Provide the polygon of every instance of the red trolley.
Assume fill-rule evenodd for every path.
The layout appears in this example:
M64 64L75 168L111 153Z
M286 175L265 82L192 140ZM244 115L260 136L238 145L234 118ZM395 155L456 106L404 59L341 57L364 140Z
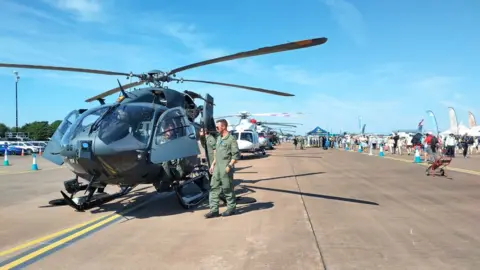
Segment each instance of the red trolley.
M436 156L433 162L430 162L430 163L426 170L426 175L428 176L430 175L435 176L438 172L440 176L445 176L445 168L450 164L452 160L452 156L446 156L445 153L447 151L443 150L442 149L441 153Z

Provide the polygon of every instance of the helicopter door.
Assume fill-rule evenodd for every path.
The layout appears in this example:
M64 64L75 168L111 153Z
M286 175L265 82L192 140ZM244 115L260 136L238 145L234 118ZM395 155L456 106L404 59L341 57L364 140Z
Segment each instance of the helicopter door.
M44 150L43 157L48 160L55 164L60 165L64 164L63 157L58 153L62 150L61 143L62 138L69 128L69 127L73 125L80 114L79 110L73 110L67 115L58 127L48 143Z
M195 128L187 118L185 110L182 108L176 107L165 111L158 119L154 133L150 158L152 163L159 163L171 160L198 155L200 152L197 142Z

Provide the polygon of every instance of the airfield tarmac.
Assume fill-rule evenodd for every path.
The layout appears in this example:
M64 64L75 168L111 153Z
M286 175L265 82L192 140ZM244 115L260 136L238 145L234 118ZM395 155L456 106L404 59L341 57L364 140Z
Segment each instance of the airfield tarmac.
M384 158L339 150L324 150L316 148L295 151L289 143L272 150L266 158L241 160L237 165L238 188L244 196L256 198L257 203L238 206L239 214L231 217L206 220L202 217L208 209L183 210L173 196L157 195L149 186L139 187L128 196L83 213L76 212L69 207L44 207L50 199L60 198L63 181L74 176L65 168L58 169L39 158L40 171L30 172L31 157L12 157L12 167L0 167L0 269L174 269L437 269L480 269L480 235L478 229L480 222L480 176L458 160L453 161L447 178L424 176L425 167L395 156ZM452 170L461 166L471 173Z

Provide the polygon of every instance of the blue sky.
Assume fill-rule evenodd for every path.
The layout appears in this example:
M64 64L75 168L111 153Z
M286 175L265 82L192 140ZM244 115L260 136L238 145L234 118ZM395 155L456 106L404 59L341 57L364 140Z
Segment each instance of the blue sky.
M475 0L373 1L317 0L289 1L267 0L219 1L184 1L146 0L142 1L86 0L0 0L0 62L69 66L141 73L153 69L169 70L189 63L236 52L298 40L323 36L329 39L326 44L316 47L218 64L178 73L184 78L220 81L249 85L293 93L295 97L281 97L237 89L199 84L170 84L171 88L209 93L216 98L216 116L244 111L254 112L301 112L305 115L294 119L262 118L267 121L296 121L304 124L296 131L305 132L318 126L335 132L341 130L358 131L358 116L362 117L367 132L383 132L398 128L413 128L424 117L427 129L433 128L425 111L429 109L435 111L441 130L448 127L448 106L454 106L460 122L467 124L467 114L469 110L480 118L479 68L480 26L480 2ZM98 104L83 102L86 98L117 86L116 79L127 82L123 77L20 69L19 90L19 122L60 119L73 108L89 108ZM14 76L11 69L0 69L0 85L2 89L1 121L12 126L15 122ZM115 95L106 101L114 101Z

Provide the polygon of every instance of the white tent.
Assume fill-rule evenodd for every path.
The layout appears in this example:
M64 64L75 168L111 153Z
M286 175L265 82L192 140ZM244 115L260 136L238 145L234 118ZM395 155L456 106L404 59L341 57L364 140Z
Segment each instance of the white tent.
M458 126L458 130L454 129L448 129L440 133L441 135L445 135L444 136L452 133L456 135L463 135L470 132L470 129L464 125L463 124L459 124Z
M470 129L464 125L460 124L458 127L458 131L459 133L457 134L462 135L466 134L464 133L469 133L470 131Z
M468 134L471 136L480 136L480 126L475 126L471 128Z

